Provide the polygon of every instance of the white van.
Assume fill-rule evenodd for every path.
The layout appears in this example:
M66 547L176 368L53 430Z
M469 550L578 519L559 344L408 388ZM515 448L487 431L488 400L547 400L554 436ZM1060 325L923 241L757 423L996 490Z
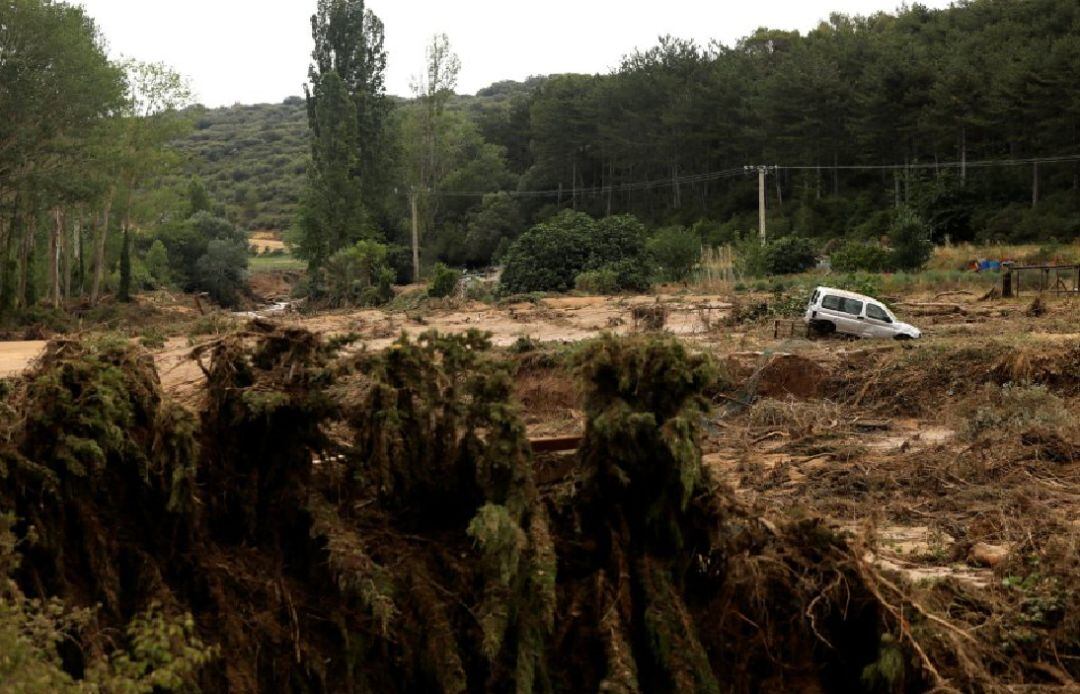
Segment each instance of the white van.
M847 291L826 287L817 287L811 296L804 319L814 333L823 334L838 333L867 338L891 338L901 340L921 338L921 331L912 325L898 321L894 314L882 303L873 298Z

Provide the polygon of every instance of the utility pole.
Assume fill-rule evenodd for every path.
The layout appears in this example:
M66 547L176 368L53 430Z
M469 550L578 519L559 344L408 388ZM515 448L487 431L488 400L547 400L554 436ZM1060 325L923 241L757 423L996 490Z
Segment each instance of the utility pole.
M417 190L414 186L410 191L411 219L413 267L413 277L412 281L415 283L420 281L419 233L418 216L418 194Z
M758 175L759 201L759 234L762 245L766 245L766 176L771 171L775 171L775 166L756 165L758 166L745 166L744 169L747 173L756 171Z

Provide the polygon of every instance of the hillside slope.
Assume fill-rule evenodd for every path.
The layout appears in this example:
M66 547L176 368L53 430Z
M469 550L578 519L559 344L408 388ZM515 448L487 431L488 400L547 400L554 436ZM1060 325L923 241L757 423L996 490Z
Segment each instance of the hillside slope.
M193 114L195 128L185 137L174 144L185 160L181 177L201 176L215 203L225 206L226 217L250 229L287 229L293 221L302 191L308 152L308 134L305 104L299 97L291 97L278 104L240 105L211 109L198 108ZM178 175L166 183L183 184Z

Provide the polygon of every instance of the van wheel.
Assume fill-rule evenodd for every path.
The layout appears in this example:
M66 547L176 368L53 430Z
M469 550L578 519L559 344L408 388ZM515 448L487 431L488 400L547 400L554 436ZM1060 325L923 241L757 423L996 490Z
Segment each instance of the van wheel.
M811 321L810 327L813 335L819 337L826 337L832 335L836 332L836 325L830 321L820 320Z
M901 335L896 335L894 339L898 341L909 341L913 339L910 335L904 334L899 334Z

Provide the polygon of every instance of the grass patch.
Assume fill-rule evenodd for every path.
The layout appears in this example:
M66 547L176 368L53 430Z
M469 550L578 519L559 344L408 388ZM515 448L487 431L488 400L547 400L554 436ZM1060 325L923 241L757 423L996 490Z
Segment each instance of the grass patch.
M306 268L305 262L291 255L285 254L283 255L261 255L250 258L249 263L249 270L254 273L282 270L302 270Z

